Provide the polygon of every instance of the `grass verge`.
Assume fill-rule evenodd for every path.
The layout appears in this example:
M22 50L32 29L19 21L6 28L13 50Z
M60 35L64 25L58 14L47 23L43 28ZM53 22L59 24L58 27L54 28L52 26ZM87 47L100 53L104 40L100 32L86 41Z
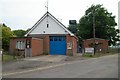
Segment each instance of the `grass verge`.
M116 53L96 53L95 55L87 53L86 53L82 55L83 57L88 58L92 58L104 56L109 55L118 54Z
M3 62L15 60L15 58L11 55L7 54L3 54Z

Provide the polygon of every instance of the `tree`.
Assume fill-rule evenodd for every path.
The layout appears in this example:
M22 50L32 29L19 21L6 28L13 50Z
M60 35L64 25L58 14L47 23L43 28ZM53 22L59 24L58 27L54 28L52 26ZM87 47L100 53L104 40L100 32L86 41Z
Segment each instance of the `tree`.
M18 37L25 37L23 36L27 33L25 32L27 31L23 30L19 29L21 30L13 30L13 33Z
M15 37L15 36L9 27L8 27L4 24L5 25L0 25L0 28L2 28L2 49L6 50L10 49L9 48L10 37Z
M100 4L96 5L93 5L89 8L87 9L84 16L79 20L78 27L79 31L78 34L84 39L93 38L93 14L95 18L95 37L97 38L101 38L109 40L109 45L113 44L114 46L115 44L115 42L119 40L117 35L119 32L119 30L117 29L115 29L115 27L117 24L115 21L115 16L113 16L111 12L110 14L107 10L107 9L104 8L103 5L99 5Z

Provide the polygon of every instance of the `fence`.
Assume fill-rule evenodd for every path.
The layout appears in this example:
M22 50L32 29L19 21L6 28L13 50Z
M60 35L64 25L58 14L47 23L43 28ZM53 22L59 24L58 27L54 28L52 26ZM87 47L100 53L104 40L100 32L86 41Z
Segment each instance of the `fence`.
M120 53L120 47L109 47L108 49L108 53Z

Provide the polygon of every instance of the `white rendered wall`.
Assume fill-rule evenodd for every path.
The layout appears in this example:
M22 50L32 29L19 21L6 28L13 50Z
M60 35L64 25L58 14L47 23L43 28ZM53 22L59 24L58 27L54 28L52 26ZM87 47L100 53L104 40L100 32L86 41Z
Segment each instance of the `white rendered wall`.
M30 34L68 34L68 32L64 31L66 30L62 28L61 25L59 25L56 21L55 23L55 19L54 21L50 16L45 17L38 25L37 25L35 29L34 28ZM47 24L49 24L48 28L47 29Z

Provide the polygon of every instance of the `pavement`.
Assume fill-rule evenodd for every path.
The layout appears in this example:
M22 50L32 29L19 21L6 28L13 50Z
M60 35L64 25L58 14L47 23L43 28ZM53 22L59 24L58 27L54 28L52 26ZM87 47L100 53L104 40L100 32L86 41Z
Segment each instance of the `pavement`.
M93 58L81 60L76 59L78 60L63 62L65 63L54 64L50 66L35 68L36 69L27 70L19 72L15 72L6 74L3 74L3 78L118 78L118 55L117 54L113 55L109 55L101 57L95 58Z

